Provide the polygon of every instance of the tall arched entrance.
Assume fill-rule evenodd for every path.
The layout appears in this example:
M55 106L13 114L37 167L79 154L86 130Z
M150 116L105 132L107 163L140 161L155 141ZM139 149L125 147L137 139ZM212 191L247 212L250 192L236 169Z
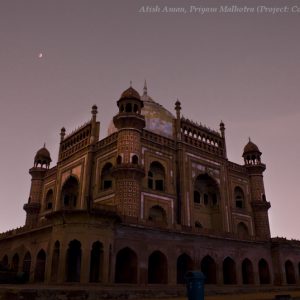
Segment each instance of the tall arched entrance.
M80 282L81 262L81 244L78 240L74 240L69 243L69 247L67 251L66 266L66 280L69 282Z
M208 284L216 284L216 264L212 257L211 257L208 255L204 257L201 262L201 270L205 276L205 283Z
M251 261L247 258L243 260L242 265L242 276L243 284L254 284L254 279L253 266Z
M27 252L24 257L23 263L23 267L24 277L26 282L29 281L30 276L31 262L31 256L30 252Z
M56 282L58 278L59 259L60 253L60 242L58 241L56 241L54 245L53 253L52 255L51 272L51 280L52 282Z
M115 274L115 282L118 283L137 283L137 257L136 253L132 250L130 248L126 247L126 248L121 249L118 253L116 257Z
M177 260L177 283L179 284L183 284L186 282L185 279L185 275L188 271L192 271L193 269L193 262L190 256L184 253L185 254L180 255Z
M165 255L161 252L159 251L155 251L149 256L148 263L148 283L159 284L166 284L168 281L168 272L167 259Z
M285 262L285 266L286 282L288 284L294 284L296 283L295 272L293 264L290 260L288 260Z
M90 282L100 282L102 279L103 258L103 244L98 241L96 242L94 242L92 246L90 262Z
M260 284L270 284L270 273L268 264L266 260L265 259L261 259L259 262L258 266L259 268L259 276Z
M223 280L224 284L236 284L236 268L235 263L231 258L227 257L223 262Z
M45 270L46 258L46 254L44 250L40 250L37 256L36 264L35 269L35 273L34 278L36 282L43 282L45 278Z

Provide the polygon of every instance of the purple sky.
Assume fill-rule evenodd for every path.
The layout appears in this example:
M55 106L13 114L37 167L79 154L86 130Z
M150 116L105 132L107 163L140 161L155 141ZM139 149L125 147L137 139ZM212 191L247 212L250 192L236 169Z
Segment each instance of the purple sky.
M65 126L68 133L89 119L92 104L97 104L99 111L98 118L101 122L101 137L105 137L109 121L116 112L116 102L124 89L133 81L133 87L142 93L143 81L147 78L149 94L173 113L174 102L179 98L184 116L217 129L221 119L225 122L228 154L230 160L242 164L242 151L250 135L263 153L262 159L266 163L265 184L267 199L273 205L269 212L272 235L300 238L300 192L299 188L300 152L299 126L300 114L299 90L300 82L300 13L213 13L204 15L189 13L190 5L220 8L220 5L236 5L257 8L258 4L270 7L300 6L299 1L250 1L210 0L178 1L128 0L124 1L76 0L0 0L0 134L1 138L0 175L0 231L24 225L25 213L22 208L29 196L30 182L29 168L33 166L33 157L45 141L55 165L58 152L60 127ZM185 7L188 13L138 13L140 7L153 6ZM38 58L39 53L43 53L43 58Z

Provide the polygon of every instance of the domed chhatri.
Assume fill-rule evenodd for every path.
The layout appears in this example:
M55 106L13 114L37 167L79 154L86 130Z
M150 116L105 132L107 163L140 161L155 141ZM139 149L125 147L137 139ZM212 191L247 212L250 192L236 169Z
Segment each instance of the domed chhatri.
M164 136L171 138L173 137L173 122L174 118L173 114L161 105L153 100L148 94L147 85L145 80L143 91L143 95L140 97L138 92L134 88L130 87L122 93L120 100L118 102L122 99L126 98L126 99L130 98L139 99L143 101L143 106L141 112L141 114L145 117L146 125L145 129ZM108 135L109 135L117 131L114 125L113 121L111 121L108 128Z
M35 156L34 161L34 167L38 167L40 165L41 169L45 165L46 168L48 169L52 160L50 156L50 153L44 145L41 149L38 150Z
M244 148L243 154L251 153L256 152L261 154L261 153L257 145L252 142L250 138L249 139L249 140L245 147Z
M141 100L141 98L139 94L131 85L129 88L124 91L121 95L120 99L118 100L127 99L134 99Z

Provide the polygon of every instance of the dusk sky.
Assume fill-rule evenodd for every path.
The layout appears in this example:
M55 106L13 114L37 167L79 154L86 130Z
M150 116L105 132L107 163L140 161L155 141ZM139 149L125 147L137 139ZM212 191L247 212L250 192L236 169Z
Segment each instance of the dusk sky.
M272 236L281 236L300 239L300 159L300 121L300 1L250 1L210 0L205 1L105 0L0 0L0 134L1 138L0 173L0 232L24 225L25 213L22 207L28 201L31 178L27 171L32 167L35 153L45 143L51 154L53 167L57 162L60 128L65 126L68 133L91 118L91 105L96 104L99 110L98 119L101 123L101 138L106 137L108 124L117 111L116 102L131 80L135 89L142 93L143 83L147 79L149 95L173 113L177 97L181 102L184 116L218 130L221 119L225 122L228 158L237 163L243 163L241 155L249 136L262 152L262 159L267 167L264 178L267 199L272 205L269 213ZM221 6L233 6L253 8L255 12L221 12ZM211 13L190 12L191 6L218 9ZM261 5L270 8L281 8L281 11L257 11ZM146 12L141 10L158 5L161 12ZM178 12L162 12L165 7L178 8Z

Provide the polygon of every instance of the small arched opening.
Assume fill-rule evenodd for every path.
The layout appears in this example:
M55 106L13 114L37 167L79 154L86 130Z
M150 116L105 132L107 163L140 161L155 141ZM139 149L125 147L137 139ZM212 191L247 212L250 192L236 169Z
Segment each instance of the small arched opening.
M165 170L161 163L155 161L151 163L150 166L148 174L148 188L159 191L164 191L165 187Z
M132 104L131 103L127 103L125 106L125 112L129 113L132 112Z
M118 155L116 160L116 164L119 165L122 163L122 156L120 155Z
M259 272L259 276L260 284L270 284L270 273L268 264L266 260L261 258L258 264Z
M116 258L115 273L115 282L118 283L128 283L130 284L137 283L137 270L138 268L137 257L136 253L132 250L128 247L121 249L118 253Z
M132 164L138 164L138 162L139 160L137 155L133 155L132 158Z
M201 197L199 191L194 191L194 203L196 204L200 204L201 201Z
M165 255L161 252L159 251L155 251L149 256L148 263L148 283L153 284L166 284L168 281L168 268L167 259Z
M243 284L254 284L254 279L253 266L251 261L247 258L243 260L242 265L242 276Z
M294 284L296 283L295 272L293 263L289 260L288 259L285 263L285 267L286 281L287 284Z
M67 209L71 209L76 208L78 196L79 194L79 185L78 181L74 176L70 176L63 185L61 193L62 197L62 201L63 207Z
M235 204L236 208L240 208L241 209L245 208L245 198L243 190L238 185L236 188L235 186L234 192L234 196Z
M205 276L205 283L208 284L216 284L216 264L212 257L208 255L204 257L201 262L201 270Z
M38 252L37 257L35 269L35 273L34 278L36 282L43 282L45 278L45 270L46 258L46 254L44 250L42 249Z
M8 256L6 255L4 255L1 262L2 266L4 269L8 269Z
M78 240L74 240L69 243L68 251L67 249L66 268L66 280L69 282L80 282L81 262L81 257L82 253L81 248L81 244Z
M13 256L12 261L11 267L12 271L17 272L18 272L19 268L19 256L17 253Z
M149 213L148 220L153 222L160 223L167 223L167 216L166 212L161 206L157 205L150 207Z
M193 264L193 262L190 256L184 253L185 254L180 255L177 260L177 283L179 284L183 284L186 282L185 279L185 275L188 271L192 271L194 267Z
M223 280L224 284L236 284L236 266L234 260L229 257L227 257L223 262Z
M101 174L101 188L102 190L106 190L112 188L113 184L113 178L111 174L112 172L113 165L110 163L106 163L102 169Z
M103 245L101 242L97 241L98 242L94 242L92 246L90 262L90 282L101 282L102 278L103 260Z
M53 202L54 194L52 189L51 189L49 190L48 190L46 195L45 202L45 209L47 210L51 210L53 207Z

